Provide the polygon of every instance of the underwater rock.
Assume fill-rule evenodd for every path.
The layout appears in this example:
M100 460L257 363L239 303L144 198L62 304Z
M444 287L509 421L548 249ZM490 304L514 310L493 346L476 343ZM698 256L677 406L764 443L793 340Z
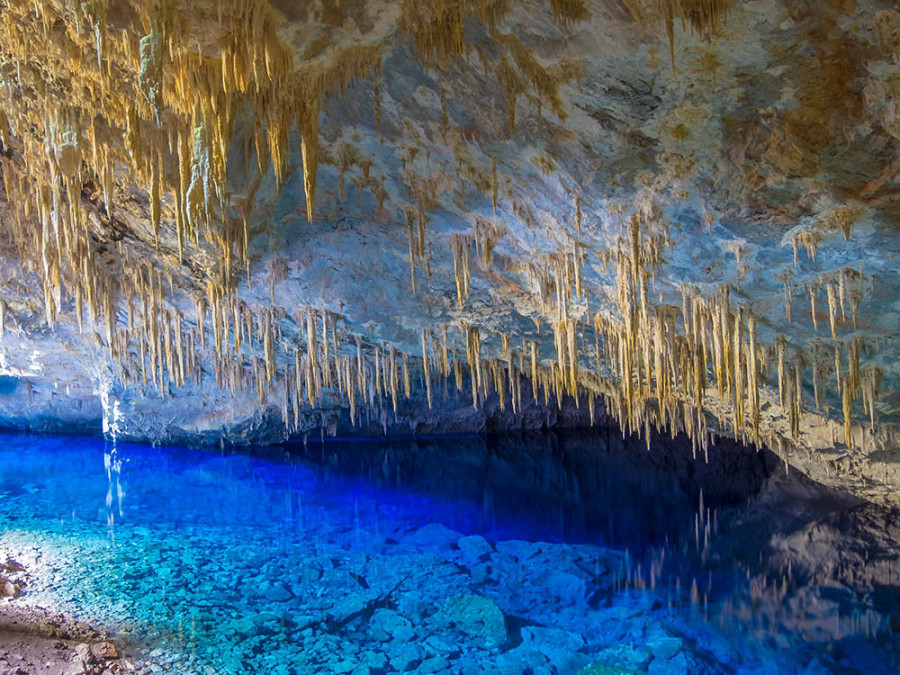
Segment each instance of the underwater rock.
M539 586L561 600L571 603L577 603L584 599L586 588L585 581L572 573L554 570L550 570L539 575L534 581L535 585Z
M448 549L459 541L462 536L459 532L456 532L439 523L430 523L415 531L406 538L406 543L421 549L428 549L443 550Z
M541 546L537 543L519 540L509 540L507 541L498 541L496 544L497 553L504 556L510 556L517 562L521 562L529 559L541 552Z
M683 644L681 639L674 637L661 637L648 642L647 645L653 655L654 659L660 659L664 660L672 658L681 651Z
M585 645L584 639L581 635L560 629L535 626L529 626L522 629L522 635L523 643L539 650L546 654L550 651L577 651Z
M648 674L653 675L675 675L688 672L693 673L704 673L709 671L699 663L693 660L689 660L684 653L680 651L670 658L654 658L648 668Z
M410 621L395 611L388 609L376 609L370 621L370 634L372 638L380 642L386 642L393 639L403 641L412 639L415 635L415 632Z
M448 668L449 668L449 662L443 656L437 655L422 660L417 669L417 672L426 675L430 675L434 673L438 673Z
M369 650L360 654L360 659L365 667L377 670L382 670L387 666L388 660L387 655L380 651Z
M521 645L516 648L502 654L493 662L485 668L484 672L490 672L496 675L508 675L519 674L531 670L536 673L550 672L550 662L545 656L536 650Z
M493 548L484 538L479 535L465 536L458 540L457 544L463 557L471 561L477 561L483 556L493 553Z
M621 668L632 671L644 671L650 663L652 656L649 650L641 646L637 646L633 644L623 643L603 650L596 654L595 660L601 664Z
M263 590L263 594L265 598L273 602L286 602L294 597L294 593L282 583L276 583Z
M528 648L536 650L545 656L553 666L561 672L570 672L587 661L587 656L576 653L585 646L584 637L578 634L560 629L535 626L529 626L522 629L523 648Z
M425 653L418 643L396 641L391 643L389 650L390 665L398 672L405 672L416 668Z
M12 558L8 558L5 564L0 564L0 572L12 574L20 573L25 571L25 567L13 559Z
M475 643L487 647L494 647L504 644L508 637L503 613L493 600L477 595L455 595L446 599L441 611L441 616L445 624L456 629L472 638Z
M330 671L338 675L355 672L358 666L351 659L343 659L345 660L330 664Z
M425 647L431 652L439 654L448 654L458 652L458 644L449 640L448 638L437 633L427 637L424 641Z

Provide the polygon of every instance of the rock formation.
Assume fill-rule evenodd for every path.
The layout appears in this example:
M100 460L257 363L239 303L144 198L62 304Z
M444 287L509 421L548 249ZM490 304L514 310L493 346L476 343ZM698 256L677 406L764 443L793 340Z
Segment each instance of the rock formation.
M97 430L119 438L188 442L257 442L346 429L434 431L616 420L626 431L686 433L702 455L712 433L763 445L860 493L889 497L900 478L893 464L898 406L897 225L900 207L900 14L888 1L688 0L235 0L219 3L202 0L8 0L0 10L0 171L0 416L5 424L32 429Z

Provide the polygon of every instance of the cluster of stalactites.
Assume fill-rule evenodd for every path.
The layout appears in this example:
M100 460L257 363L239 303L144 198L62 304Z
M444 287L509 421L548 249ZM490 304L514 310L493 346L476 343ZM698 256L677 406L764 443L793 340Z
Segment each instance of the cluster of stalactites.
M295 70L290 51L277 39L278 15L265 0L240 0L218 6L218 20L192 29L188 15L172 0L134 6L135 26L107 24L107 4L32 3L12 0L0 12L0 58L6 71L4 96L0 109L3 181L18 258L40 273L44 292L46 321L51 327L69 298L94 308L104 272L94 252L93 236L119 238L127 234L114 214L116 191L130 186L121 180L146 191L152 234L164 253L183 259L185 246L211 243L221 282L229 285L233 260L248 264L248 219L252 208L254 184L247 194L234 199L226 192L226 160L238 117L252 117L241 126L245 160L255 153L260 173L271 163L279 184L285 180L289 164L289 134L294 125L300 133L308 218L313 218L318 138L318 117L322 96L380 67L379 47L357 46L341 50L335 57ZM171 224L174 234L161 238L161 224ZM35 53L34 44L47 46Z
M681 306L654 304L649 296L668 241L668 227L658 208L644 205L626 220L617 246L600 254L602 263L615 269L616 311L596 312L588 326L589 304L579 293L579 271L582 260L577 242L572 253L561 252L528 269L544 314L556 309L552 323L556 356L549 369L557 390L580 399L585 391L602 392L607 400L609 413L626 429L649 431L650 425L688 433L698 445L706 446L709 412L717 419L719 431L782 448L801 439L801 421L811 402L804 400L804 384L812 380L815 409L828 415L827 377L842 404L845 424L844 439L849 447L861 444L854 440L853 405L860 400L873 432L876 424L875 404L884 375L877 365L861 365L861 354L874 349L856 334L840 336L841 327L852 323L855 333L856 315L867 285L861 272L847 267L809 284L811 322L816 326L816 293L827 296L832 345L815 339L807 345L790 344L783 335L766 344L758 338L758 321L749 304L733 304L728 284L702 294L697 287L683 286ZM761 420L769 383L778 389L778 401L789 426L784 432ZM576 320L569 304L574 301L581 320Z
M673 23L676 18L680 19L682 24L682 30L686 30L686 24L690 24L692 29L705 36L716 30L723 25L734 0L668 0L668 10L665 15L667 35L669 40L671 61L673 70L675 69L675 44Z
M125 283L127 321L121 321L111 307L106 319L108 345L124 384L154 389L165 399L174 388L198 386L212 375L218 388L236 395L246 392L257 395L260 405L277 405L282 411L286 435L302 430L304 413L336 406L346 406L352 424L389 423L391 415L397 415L401 397L409 399L424 390L430 408L438 391L445 399L453 388L460 394L468 387L473 405L478 410L495 393L501 409L521 410L528 390L524 385L531 379L531 396L547 405L554 399L559 405L572 387L558 379L558 364L543 365L539 360L535 342L523 341L521 351L510 348L508 336L501 336L501 357L484 357L479 328L462 322L454 332L444 323L438 334L426 329L421 332L421 354L413 355L387 343L372 344L346 331L338 314L314 308L297 309L290 317L279 307L252 307L233 294L210 284L207 295L197 300L194 317L187 317L164 301L165 277L145 266ZM591 394L590 407L593 416L596 394Z

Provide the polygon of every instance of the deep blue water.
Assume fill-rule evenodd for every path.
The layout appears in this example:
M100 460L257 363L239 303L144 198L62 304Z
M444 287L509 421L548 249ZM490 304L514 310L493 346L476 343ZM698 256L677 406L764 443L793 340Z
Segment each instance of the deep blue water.
M575 435L348 440L256 450L250 454L107 443L81 438L0 435L0 562L11 556L27 569L25 602L47 606L111 626L145 647L165 672L263 673L364 672L554 673L602 665L638 672L896 672L900 607L893 567L899 546L882 524L895 522L894 513L861 505L784 471L772 455L730 444L712 449L709 462L693 459L688 443L624 440L612 431ZM846 555L882 533L872 557Z

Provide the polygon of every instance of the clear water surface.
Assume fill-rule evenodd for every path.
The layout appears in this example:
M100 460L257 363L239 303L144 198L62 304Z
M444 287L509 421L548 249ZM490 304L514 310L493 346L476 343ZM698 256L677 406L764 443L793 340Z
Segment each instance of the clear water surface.
M105 624L145 646L165 672L192 673L683 673L897 673L900 619L894 513L839 495L785 471L771 454L734 446L713 448L708 462L693 457L688 443L659 440L647 446L610 430L589 434L331 441L238 453L106 443L94 439L0 435L0 558L11 557L26 566L28 587L21 600Z

